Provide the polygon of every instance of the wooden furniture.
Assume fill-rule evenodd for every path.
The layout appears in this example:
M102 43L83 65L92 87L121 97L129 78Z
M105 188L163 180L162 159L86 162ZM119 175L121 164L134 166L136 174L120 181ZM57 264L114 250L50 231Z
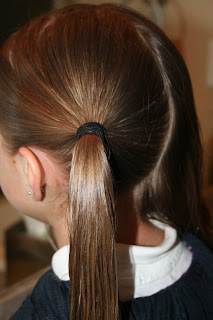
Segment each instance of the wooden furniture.
M22 219L21 215L13 208L3 196L4 195L0 195L0 289L4 287L7 284L5 283L6 279L5 277L7 270L7 257L6 250L7 252L6 243L6 234L9 229L15 224L21 221Z
M213 218L213 186L209 186L211 187L206 188L203 193L203 196L204 202L210 213Z

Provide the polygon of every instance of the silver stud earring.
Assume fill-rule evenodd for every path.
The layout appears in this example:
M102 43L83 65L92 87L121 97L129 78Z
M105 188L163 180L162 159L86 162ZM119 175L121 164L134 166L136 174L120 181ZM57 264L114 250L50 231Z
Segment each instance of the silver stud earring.
M44 188L41 188L41 193L44 194ZM32 195L32 192L30 191L28 191L28 195Z

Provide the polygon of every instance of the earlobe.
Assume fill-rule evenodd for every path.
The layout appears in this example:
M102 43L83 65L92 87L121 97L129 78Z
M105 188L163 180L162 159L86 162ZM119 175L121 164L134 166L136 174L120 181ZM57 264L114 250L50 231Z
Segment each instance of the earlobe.
M42 188L44 184L44 174L43 169L41 163L35 154L32 150L26 147L20 147L18 151L19 155L25 160L26 166L25 173L27 177L29 186L30 187L32 191L31 192L32 198L36 201L41 201L43 197Z

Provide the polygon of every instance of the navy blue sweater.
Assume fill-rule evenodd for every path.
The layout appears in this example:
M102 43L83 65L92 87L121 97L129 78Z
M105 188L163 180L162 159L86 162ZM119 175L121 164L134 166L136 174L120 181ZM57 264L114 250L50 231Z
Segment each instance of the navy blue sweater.
M209 249L195 235L189 234L184 239L188 245L192 247L193 257L192 263L189 269L180 279L170 286L149 297L137 298L120 304L122 319L163 320L213 320L213 256ZM54 274L52 270L50 270L42 276L35 287L31 295L25 300L20 308L11 318L11 320L69 320L69 305L70 301L69 292L69 282L61 281Z

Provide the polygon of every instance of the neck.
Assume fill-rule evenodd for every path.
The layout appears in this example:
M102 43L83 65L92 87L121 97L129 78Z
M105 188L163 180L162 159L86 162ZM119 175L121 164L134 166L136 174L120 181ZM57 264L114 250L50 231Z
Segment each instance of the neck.
M121 243L131 244L132 245L151 246L151 247L160 245L164 239L164 231L155 226L149 222L143 221L140 216L139 212L135 206L132 192L126 192L118 197L116 204L117 229L116 232L116 242Z
M119 196L116 202L116 217L117 223L116 236L116 242L134 245L148 246L152 247L160 245L164 239L164 231L155 226L149 222L146 222L142 220L136 207L135 208L132 192L126 192ZM51 223L58 246L60 248L68 244L69 240L67 221L64 214L57 217L57 220Z
M64 214L64 217L62 217L56 221L53 221L51 224L54 234L55 239L57 244L57 248L59 249L69 244L70 240L69 231L68 231L69 229L67 223L67 221Z

